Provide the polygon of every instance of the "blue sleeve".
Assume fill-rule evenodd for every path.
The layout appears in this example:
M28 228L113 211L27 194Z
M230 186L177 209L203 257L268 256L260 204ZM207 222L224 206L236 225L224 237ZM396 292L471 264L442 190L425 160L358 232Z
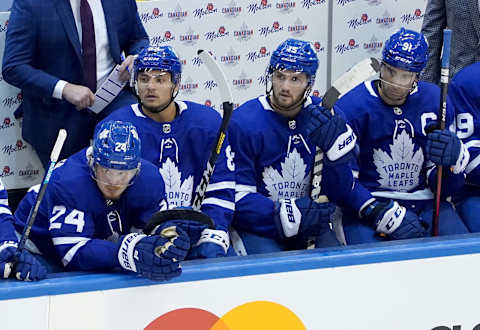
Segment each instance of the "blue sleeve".
M17 238L15 234L15 230L13 225L14 221L8 202L8 197L6 189L1 180L0 181L0 242L5 241L17 241Z
M51 97L56 83L58 82L58 78L34 67L35 60L35 47L37 47L35 20L36 15L30 1L24 0L15 0L12 5L8 28L6 36L4 58L3 56L2 74L4 78L8 83L21 89L28 88L31 93L44 96Z
M80 270L84 271L99 270L107 270L117 266L120 267L117 255L118 247L116 243L100 239L95 239L95 224L92 215L86 210L77 209L73 202L69 201L58 194L57 190L50 186L45 195L49 216L49 229L53 244L62 263L67 270Z
M470 85L468 81L460 80L465 77L465 73L470 73L467 71L460 71L458 75L453 79L448 91L450 99L448 105L451 106L456 115L456 133L468 150L470 155L470 160L465 171L467 175L466 181L475 184L480 184L480 120L479 116L480 106L480 97L479 99L480 89L476 86Z
M130 13L134 14L133 21L131 25L130 23L131 29L131 43L128 50L126 50L126 55L136 55L140 53L143 49L149 46L149 38L140 19L137 6L136 1L132 0L129 0L130 5L131 9L130 8Z
M216 229L220 230L227 231L233 218L233 214L235 210L235 164L234 159L235 155L229 143L228 137L226 137L223 144L222 149L217 159L214 171L207 187L205 198L203 201L201 210L212 218L216 225Z

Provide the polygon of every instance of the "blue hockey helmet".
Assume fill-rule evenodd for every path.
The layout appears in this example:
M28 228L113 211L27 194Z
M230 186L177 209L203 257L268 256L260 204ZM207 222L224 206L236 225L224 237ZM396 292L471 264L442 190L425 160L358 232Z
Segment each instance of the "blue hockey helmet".
M181 70L182 72L181 62L171 46L152 46L143 50L134 61L134 75L133 80L136 81L138 74L138 72L146 70L157 70L169 72L173 83L178 84L181 79Z
M428 58L428 42L423 34L415 31L406 29L402 27L389 38L386 42L382 52L383 62L397 68L412 72L420 73L426 65Z
M116 121L108 121L101 124L96 130L93 143L93 164L98 164L105 168L121 170L129 170L139 168L141 156L141 143L136 129L134 125L128 122Z
M270 63L267 71L270 76L275 70L290 70L296 72L305 72L309 78L309 86L313 86L319 63L318 58L311 44L305 41L294 39L288 39L281 43L273 53L270 59Z

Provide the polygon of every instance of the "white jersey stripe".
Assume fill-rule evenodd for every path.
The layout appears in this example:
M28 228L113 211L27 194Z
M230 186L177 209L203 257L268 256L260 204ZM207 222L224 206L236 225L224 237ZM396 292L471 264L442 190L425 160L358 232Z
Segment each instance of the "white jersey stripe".
M228 189L235 189L235 181L224 181L220 182L214 183L209 183L209 185L207 187L207 192L219 190Z
M202 204L207 204L219 206L233 211L235 210L235 203L217 198L210 197L205 199Z
M82 237L56 237L52 239L54 245L72 244L76 244L83 241L87 241L91 239L90 238Z
M411 193L406 192L388 191L380 191L372 192L372 195L376 197L380 197L393 199L408 200L430 200L434 198L433 194L431 190L427 188L428 189L421 190Z
M62 262L65 267L66 267L73 258L79 249L87 243L89 239L88 240L82 241L73 246L65 255L62 259Z

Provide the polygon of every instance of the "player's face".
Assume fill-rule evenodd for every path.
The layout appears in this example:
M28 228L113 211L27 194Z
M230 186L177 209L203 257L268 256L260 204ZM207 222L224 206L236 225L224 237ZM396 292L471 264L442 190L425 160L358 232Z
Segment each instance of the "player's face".
M301 104L303 100L305 91L308 85L308 77L306 73L302 72L295 72L288 70L275 70L272 75L272 80L273 94L271 97L272 104L276 110L280 109L283 111L296 110Z
M170 103L173 91L176 87L174 83L171 80L171 74L168 72L157 70L147 71L139 72L137 79L138 94L142 102L142 106L149 112L156 113L162 110Z
M383 63L380 72L380 76L381 84L380 93L382 98L387 104L394 105L400 105L405 102L407 97L411 91L414 83L417 79L417 75L415 72L411 72L401 69L393 67L387 64Z
M129 185L131 181L136 174L138 170L137 169L127 170L119 170L106 168L97 164L95 166L95 177L97 184L105 199L116 200L120 198L122 194Z

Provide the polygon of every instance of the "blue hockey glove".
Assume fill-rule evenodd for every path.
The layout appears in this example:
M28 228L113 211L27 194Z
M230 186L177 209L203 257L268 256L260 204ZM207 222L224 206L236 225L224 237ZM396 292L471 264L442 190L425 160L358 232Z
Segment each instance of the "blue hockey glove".
M44 279L47 274L47 270L36 258L27 251L23 250L15 267L16 272L15 276L18 280L27 281L34 281ZM12 270L10 262L14 260L13 259L17 249L17 243L12 241L7 241L0 243L0 273L4 278L8 278Z
M344 156L355 147L356 137L351 128L340 116L331 114L330 110L317 105L312 104L302 111L302 116L305 121L305 133L326 155L328 159L333 162Z
M135 272L147 278L157 281L167 280L179 276L182 270L179 262L184 260L190 247L190 241L188 235L180 228L172 226L165 227L156 235L149 236L136 233L132 233L121 237L121 241L118 252L118 259L120 264L124 269Z
M330 229L330 219L335 210L335 206L330 203L317 203L308 197L304 197L297 199L285 199L275 203L274 220L281 238L284 239L297 235L304 237L317 236Z
M364 208L361 212L363 218L365 218L372 223L377 232L385 234L390 238L395 240L400 239L417 238L426 236L428 232L428 223L425 222L413 212L400 205L395 201L382 202L375 200Z
M229 236L227 232L220 230L204 229L200 238L196 244L192 248L188 256L188 259L209 258L213 258L226 256L230 243Z
M452 170L454 174L457 174L463 172L469 161L469 154L467 149L455 134L446 129L442 130L437 129L427 134L426 155L427 159L438 165L449 166L453 166Z

